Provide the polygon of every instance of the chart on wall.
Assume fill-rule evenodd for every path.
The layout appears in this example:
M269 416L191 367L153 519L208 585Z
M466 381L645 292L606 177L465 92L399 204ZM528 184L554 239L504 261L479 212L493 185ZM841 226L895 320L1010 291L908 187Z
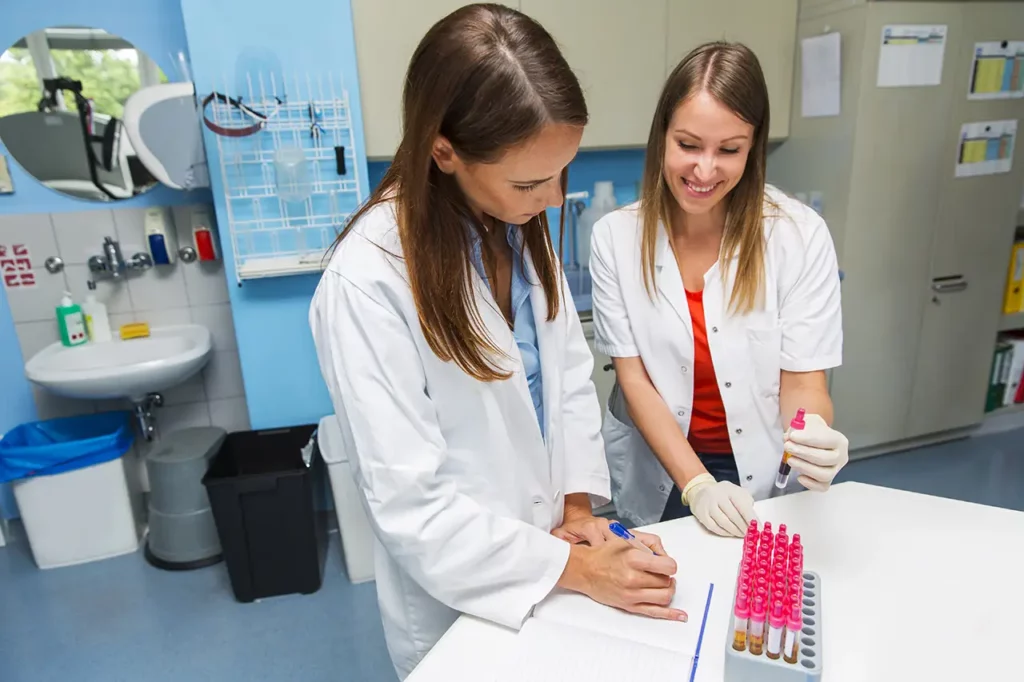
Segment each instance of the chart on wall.
M975 44L971 76L968 92L968 99L975 100L1010 99L1024 97L1024 40L1015 41L980 42Z
M936 86L941 84L941 80L948 27L944 25L884 25L882 31L876 85L880 87L903 87Z
M955 173L955 177L971 177L1011 172L1013 153L1017 127L1017 120L1003 120L967 123L962 125Z

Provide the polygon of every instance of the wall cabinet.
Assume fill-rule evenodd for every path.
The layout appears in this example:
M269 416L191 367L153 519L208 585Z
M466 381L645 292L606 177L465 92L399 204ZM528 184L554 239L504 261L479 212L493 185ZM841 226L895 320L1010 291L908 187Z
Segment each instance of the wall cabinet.
M652 117L664 82L666 58L665 28L668 0L645 0L641 2L623 2L619 0L521 0L521 10L543 24L557 41L584 89L590 114L590 122L583 137L582 146L592 148L646 145Z
M788 132L798 0L645 0L636 3L617 0L512 0L504 4L520 9L540 21L558 42L585 89L591 120L582 142L583 149L646 146L652 116L666 75L686 53L702 41L725 38L745 42L758 54L768 84L772 109L771 138L782 139ZM367 154L372 160L392 157L400 139L402 87L408 63L417 44L432 24L466 2L459 0L352 0L353 16Z
M461 0L351 0L359 79L359 90L362 107L367 156L372 159L392 158L400 141L402 89L409 62L419 42L433 24L459 7L470 4ZM518 8L518 1L504 4Z

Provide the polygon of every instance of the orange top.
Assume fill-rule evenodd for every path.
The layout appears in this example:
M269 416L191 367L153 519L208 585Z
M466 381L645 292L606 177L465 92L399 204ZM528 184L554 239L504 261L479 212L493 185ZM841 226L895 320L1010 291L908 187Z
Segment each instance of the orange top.
M687 440L696 452L702 454L727 454L732 452L726 419L726 415L719 389L708 342L703 305L703 292L686 291L687 300L692 323L694 342L694 386L692 412Z

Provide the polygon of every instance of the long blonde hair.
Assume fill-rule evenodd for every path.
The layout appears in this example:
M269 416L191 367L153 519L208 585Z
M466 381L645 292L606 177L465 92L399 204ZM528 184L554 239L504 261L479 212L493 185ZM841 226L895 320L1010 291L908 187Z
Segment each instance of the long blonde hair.
M654 271L659 224L668 229L674 199L664 179L663 170L668 130L673 114L684 101L700 92L706 92L755 129L752 144L742 178L726 198L728 207L721 253L722 263L725 267L738 252L734 285L729 297L729 309L734 313L748 313L761 303L763 290L765 241L764 236L764 213L767 142L770 121L768 91L760 64L752 51L740 43L712 42L697 47L684 58L669 76L661 94L651 127L647 146L640 204L642 227L641 260L644 283L650 297L654 296Z

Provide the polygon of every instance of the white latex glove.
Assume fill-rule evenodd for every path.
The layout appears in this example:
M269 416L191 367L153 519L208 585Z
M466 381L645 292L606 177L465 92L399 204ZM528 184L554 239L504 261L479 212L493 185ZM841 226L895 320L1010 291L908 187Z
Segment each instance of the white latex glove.
M753 507L754 501L752 495L741 487L727 481L716 481L709 475L707 481L696 485L688 491L688 500L691 511L701 524L717 535L743 537L750 522L757 518Z
M819 414L807 414L804 419L805 427L799 430L788 429L783 449L791 455L788 461L791 468L799 473L798 482L808 489L821 492L827 490L840 470L849 461L848 440L844 435L828 426Z

